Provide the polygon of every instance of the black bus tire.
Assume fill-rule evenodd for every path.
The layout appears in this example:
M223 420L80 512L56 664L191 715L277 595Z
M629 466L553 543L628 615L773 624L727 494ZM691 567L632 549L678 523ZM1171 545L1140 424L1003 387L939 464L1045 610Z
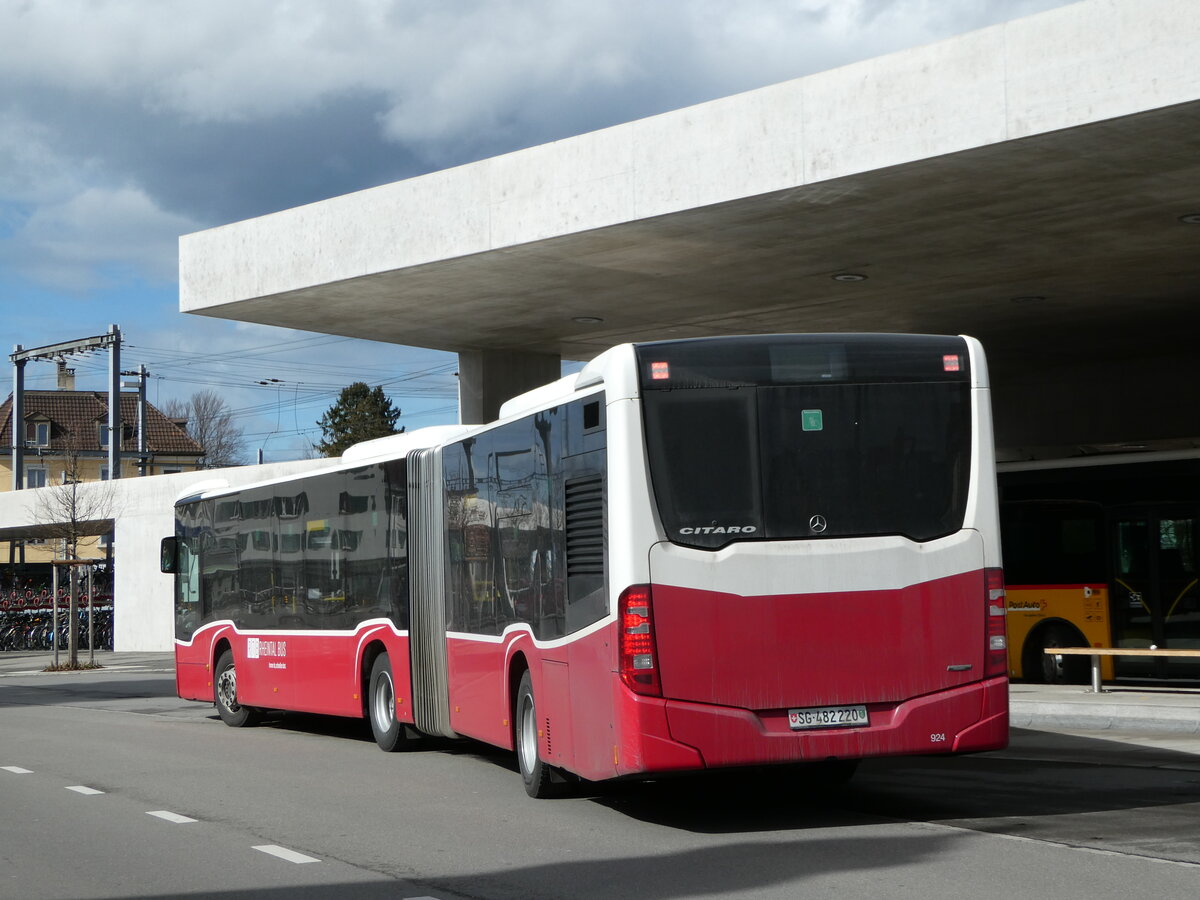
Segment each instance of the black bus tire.
M526 792L531 798L544 799L562 796L566 782L561 776L556 779L553 767L541 759L539 753L540 738L538 713L530 674L527 669L522 676L516 696L514 718L514 744L516 749L519 769Z
M1088 682L1086 670L1087 660L1083 657L1046 653L1046 649L1087 646L1072 629L1062 625L1049 625L1042 630L1038 637L1036 648L1038 658L1034 670L1040 677L1039 682L1050 684L1079 684Z
M381 653L372 664L368 692L368 712L373 736L380 749L386 752L395 752L405 748L407 736L405 726L398 719L396 713L396 695L392 667L387 653Z
M214 700L220 718L230 727L245 727L257 724L261 718L260 710L242 705L237 701L237 677L232 650L226 649L219 658L215 669L214 686Z

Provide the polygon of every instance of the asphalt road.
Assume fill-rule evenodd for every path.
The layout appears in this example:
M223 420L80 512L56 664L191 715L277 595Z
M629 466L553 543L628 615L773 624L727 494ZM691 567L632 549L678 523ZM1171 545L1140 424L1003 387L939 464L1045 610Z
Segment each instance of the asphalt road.
M510 756L470 742L437 742L410 754L381 754L362 723L292 715L253 729L228 729L208 706L176 699L172 674L150 668L75 674L5 674L0 677L0 898L232 897L544 898L827 897L1014 898L1027 896L1195 898L1200 889L1200 756L1086 737L1017 731L1009 751L972 757L867 761L849 787L831 788L794 777L735 775L601 786L570 800L532 801L525 796Z

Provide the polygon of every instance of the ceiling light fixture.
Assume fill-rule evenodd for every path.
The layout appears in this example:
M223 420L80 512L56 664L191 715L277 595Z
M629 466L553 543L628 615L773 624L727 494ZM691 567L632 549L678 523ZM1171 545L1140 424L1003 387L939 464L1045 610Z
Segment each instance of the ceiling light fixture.
M1020 304L1036 303L1045 301L1047 297L1040 295L1026 295L1011 298L1010 302Z
M850 273L840 273L832 275L832 279L839 282L859 282L867 280L867 276L859 273Z
M604 318L593 316L578 316L573 317L573 321L580 324L599 324L603 322Z
M1179 217L1179 221L1180 221L1186 224L1200 224L1200 213L1194 213L1190 214L1186 214Z

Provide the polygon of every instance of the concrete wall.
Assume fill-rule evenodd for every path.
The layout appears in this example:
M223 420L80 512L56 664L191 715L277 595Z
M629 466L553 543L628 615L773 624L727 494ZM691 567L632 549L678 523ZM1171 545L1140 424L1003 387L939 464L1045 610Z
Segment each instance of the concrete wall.
M161 539L174 531L173 506L178 495L191 485L220 478L235 486L279 477L327 465L331 460L308 460L302 461L133 478L82 485L83 491L111 491L111 506L114 525L114 649L120 651L163 651L172 649L174 636L172 578L159 572L159 548ZM7 536L34 521L33 506L35 495L50 488L0 494L0 534Z

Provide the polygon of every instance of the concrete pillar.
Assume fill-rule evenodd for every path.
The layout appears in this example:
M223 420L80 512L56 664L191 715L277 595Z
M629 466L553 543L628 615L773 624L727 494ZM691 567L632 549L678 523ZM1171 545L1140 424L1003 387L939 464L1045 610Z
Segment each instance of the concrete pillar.
M459 351L459 400L460 422L471 424L481 424L497 419L500 405L507 400L526 391L557 380L560 376L560 359L559 355L505 350Z

